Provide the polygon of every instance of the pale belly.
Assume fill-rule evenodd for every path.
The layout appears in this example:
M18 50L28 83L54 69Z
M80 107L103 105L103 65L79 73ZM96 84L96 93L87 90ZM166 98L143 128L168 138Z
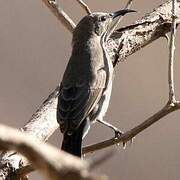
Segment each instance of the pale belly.
M113 72L114 70L113 65L111 61L106 52L107 51L104 51L105 59L106 70L107 80L106 88L105 88L103 93L99 101L90 114L88 118L87 116L87 121L86 126L84 130L84 136L82 137L85 137L90 127L90 124L96 122L96 120L103 120L104 117L106 113L109 106L109 104L111 96L112 88L113 76ZM105 49L105 48L106 47L102 48Z
M90 124L95 123L97 119L98 120L103 120L103 118L105 115L108 109L111 95L112 87L112 80L111 78L110 82L107 87L103 93L103 94L100 100L99 99L99 103L96 106L92 112L92 114L86 119L87 121L84 131L83 135L83 139L86 136L90 128Z
M108 109L111 96L112 89L113 77L113 68L114 67L110 66L111 67L109 72L108 83L107 81L106 89L104 89L104 91L99 101L95 107L94 108L91 114L90 115L89 119L91 123L97 122L95 121L98 120L103 120L104 117Z
M108 109L111 95L112 87L112 80L110 80L110 84L109 82L108 86L104 92L103 95L100 100L98 104L99 107L98 108L99 113L97 115L96 119L101 120L103 120L103 118L105 115Z
M106 65L106 73L107 77L106 88L105 88L103 93L98 103L94 109L94 117L89 121L94 122L98 119L99 120L103 120L103 118L105 115L108 109L111 96L112 89L113 77L113 72L114 70L112 62L111 63L110 58L107 58ZM106 57L108 56L105 52Z

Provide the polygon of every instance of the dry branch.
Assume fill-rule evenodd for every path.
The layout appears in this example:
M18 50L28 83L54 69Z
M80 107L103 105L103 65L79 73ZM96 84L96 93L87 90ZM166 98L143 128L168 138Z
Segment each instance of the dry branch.
M33 138L33 137L14 129L0 124L0 150L15 150L26 156L35 168L41 170L46 176L49 180L57 180L61 179L68 180L72 179L91 180L95 180L96 178L92 176L89 172L89 166L87 162L83 161L76 157L62 151L47 144L37 141L37 139Z
M86 12L87 14L91 14L92 13L90 9L87 4L86 4L81 0L76 0L80 5Z
M116 19L114 23L111 27L111 29L109 33L108 34L107 39L109 39L109 38L113 33L117 27L120 22L121 22L124 17L125 16L121 16L117 18ZM128 1L125 6L124 9L129 9L131 7L133 0L128 0Z
M100 142L99 143L88 146L83 149L83 153L88 153L92 152L106 148L115 144L124 143L125 143L130 140L138 134L162 118L170 113L175 111L179 109L180 109L180 103L178 102L177 102L173 104L168 104L155 114L153 115L143 122L125 133L120 137L118 138L114 138L114 137L110 139Z
M175 44L176 24L176 18L177 20L176 12L177 4L176 0L174 0L170 3L172 3L171 19L172 19L171 31L171 35L169 49L169 70L168 74L169 92L169 99L166 105L159 111L137 126L129 131L128 131L118 138L112 138L108 140L89 146L84 148L84 153L86 153L95 151L114 145L112 144L116 144L122 142L123 144L130 140L138 134L159 120L163 117L172 112L176 110L180 109L180 103L176 101L175 97L174 82L174 58Z
M72 33L74 28L75 28L76 25L75 24L69 16L63 11L62 7L60 7L57 1L58 0L42 0L42 1L51 11L58 19L67 29L69 31Z
M148 14L140 20L126 27L120 29L112 35L107 44L107 48L110 56L111 56L113 62L117 62L123 60L128 56L134 53L138 50L147 45L153 41L159 38L171 30L171 7L172 1L168 1L154 10L154 11ZM32 117L23 129L28 134L32 135L38 139L42 141L47 140L50 135L59 127L56 121L56 110L58 91L58 86L57 89L53 92ZM8 175L12 173L12 169L9 167L14 167L16 170L20 168L19 162L23 162L22 167L26 167L27 163L24 161L23 157L17 154L15 154L11 153L5 153L1 155L1 166L2 168L0 172L0 178L5 179ZM160 112L162 117L167 114L179 108L179 104L176 105L174 109L170 108L170 110L165 113L163 108ZM178 24L180 21L180 2L177 2L177 16L176 23ZM124 135L120 138L125 138ZM128 132L125 134L128 135ZM159 111L157 114L159 115ZM125 141L125 139L122 140ZM87 147L86 150L87 153Z
M161 37L164 37L164 35L171 31L172 14L171 10L172 6L172 1L169 1L161 5L156 9L155 9L150 13L145 15L144 17L130 25L126 27L121 28L114 32L107 44L107 49L112 58L113 61L118 59L119 61L123 61L125 58L151 43L155 40ZM177 15L176 23L179 24L180 22L180 2L177 2L177 7L176 11L177 11L176 17Z
M169 61L168 76L169 92L169 102L172 103L176 102L175 96L174 81L174 61L175 57L174 59L175 49L175 43L176 27L176 8L177 4L176 0L173 0L172 3L172 19L171 32L171 36L169 44Z

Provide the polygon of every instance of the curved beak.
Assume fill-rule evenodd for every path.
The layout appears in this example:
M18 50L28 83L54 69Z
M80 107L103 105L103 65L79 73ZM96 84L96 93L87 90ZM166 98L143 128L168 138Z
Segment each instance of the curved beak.
M134 12L138 12L137 11L129 9L124 9L122 10L121 10L114 12L109 15L111 15L113 19L119 16L123 16L128 13Z

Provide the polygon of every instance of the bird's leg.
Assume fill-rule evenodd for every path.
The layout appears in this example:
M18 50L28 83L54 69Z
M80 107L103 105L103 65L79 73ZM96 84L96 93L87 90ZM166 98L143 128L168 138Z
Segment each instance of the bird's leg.
M112 129L115 133L115 138L116 138L120 137L123 133L124 132L120 130L111 124L105 121L97 119L96 121ZM126 149L126 146L127 142L122 142L123 144L123 148ZM133 144L133 141L135 137L134 136L131 140L130 138L130 144Z
M119 137L120 136L124 133L123 132L111 124L105 121L97 119L97 123L98 122L112 129L115 133L115 137Z

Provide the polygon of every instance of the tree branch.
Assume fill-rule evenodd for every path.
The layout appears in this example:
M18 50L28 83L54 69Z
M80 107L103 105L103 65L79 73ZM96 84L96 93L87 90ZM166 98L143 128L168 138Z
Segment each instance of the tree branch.
M103 141L99 143L88 146L83 148L83 153L88 153L92 152L106 148L115 144L124 143L125 143L130 140L138 134L149 127L156 122L162 118L170 113L175 111L179 109L180 109L180 103L178 102L174 103L176 104L169 104L169 103L159 111L140 124L128 131L123 134L118 138L114 138L114 137L110 139Z
M112 138L108 140L89 146L85 147L83 151L85 153L96 151L121 142L125 143L126 142L159 120L163 117L176 110L180 109L180 103L175 100L174 83L173 74L174 68L173 64L174 60L174 55L175 45L174 45L176 29L176 22L179 18L176 14L177 8L179 8L179 5L174 2L177 0L173 0L164 5L159 7L160 10L159 13L154 16L153 15L153 20L149 21L150 17L151 16L146 15L145 21L142 19L139 24L131 25L128 27L123 28L118 30L119 32L124 32L129 33L126 40L124 37L122 41L120 42L124 42L123 45L126 45L128 41L129 42L132 43L132 47L127 45L127 49L120 46L121 48L118 55L118 58L122 58L122 59L126 57L127 53L127 52L131 50L131 48L136 48L136 46L134 46L131 32L130 33L126 30L129 29L133 28L133 35L138 35L148 39L149 31L151 30L154 34L154 31L152 31L155 27L151 26L152 29L147 28L148 32L145 29L143 32L142 28L143 34L139 34L139 30L138 27L147 29L146 23L150 22L154 24L158 23L159 20L157 16L159 16L163 19L167 19L170 23L172 18L171 33L169 52L169 100L166 106L146 120L139 125L123 134L121 137L117 138ZM163 36L166 30L167 29L159 29L163 32L158 31L159 35ZM170 14L174 14L170 16L168 16L162 12L164 12L168 10L169 7ZM151 38L148 42L147 40L145 45L146 45L151 42ZM118 37L118 33L113 37L116 38ZM152 34L156 40L157 33L156 35ZM125 50L124 54L126 55L122 56L123 53L122 50ZM156 30L157 32L157 30L158 26L156 26ZM121 39L124 34L125 33L123 33L122 34ZM172 8L172 13L171 11ZM145 26L144 25L145 22Z
M175 99L174 82L174 78L173 74L174 68L173 64L174 62L175 40L176 26L176 19L178 18L176 15L177 4L176 0L173 0L172 3L172 19L171 32L171 36L169 50L169 70L168 74L169 80L169 100L165 107L163 108L155 114L143 122L139 125L127 132L122 135L121 137L117 138L112 138L108 140L89 146L84 148L83 152L86 153L96 151L121 142L125 143L126 142L131 139L138 134L153 124L159 120L163 117L176 110L180 109L180 103L178 103Z
M76 25L75 24L72 20L63 10L59 5L57 1L58 0L42 0L42 1L51 11L58 19L67 29L69 31L72 33Z
M111 28L110 32L108 34L107 39L109 39L109 38L113 33L117 27L120 22L121 22L124 17L125 16L121 16L117 18L116 19L114 23ZM124 9L129 9L132 4L133 0L128 0L127 4L125 5Z
M0 150L11 150L13 149L21 153L28 158L28 159L32 164L35 167L43 172L49 180L57 180L61 179L68 180L72 179L87 180L94 180L98 178L94 176L92 176L88 171L89 171L89 164L85 161L83 161L76 157L62 151L47 144L37 141L37 139L33 138L30 136L26 134L14 129L0 124Z
M149 44L153 41L161 37L166 33L170 31L172 17L171 19L171 5L172 1L168 1L154 10L154 11L148 14L140 20L126 27L120 29L114 33L113 33L108 42L106 46L110 56L111 56L113 63L115 59L121 61L125 59L125 58L134 53L143 47ZM41 141L46 141L51 135L58 127L56 120L56 111L58 91L58 86L55 91L51 94L32 117L22 130L26 132L26 133L35 137ZM4 179L12 173L12 166L16 170L22 167L26 167L28 164L23 157L16 153L12 152L5 153L1 154L0 159L1 159L0 163L1 168L0 172L0 176ZM177 16L176 23L178 24L180 21L180 2L177 2ZM20 162L23 162L23 165L19 166ZM176 105L175 107L179 107L179 103L178 106ZM175 108L175 110L178 109L180 108ZM87 147L86 150L87 153Z
M81 0L76 0L80 5L86 12L88 15L92 13L90 9L87 4L86 4Z
M107 44L107 49L114 62L114 59L118 58L118 61L123 61L130 55L136 52L151 43L155 40L161 37L163 37L166 33L170 32L171 28L172 16L171 18L172 13L171 11L172 5L172 1L168 1L160 6L152 12L148 14L139 20L128 26L119 29L115 32L112 35ZM179 24L180 22L180 2L177 2L177 14L176 23Z
M41 141L46 141L58 127L58 125L56 119L56 114L57 98L59 90L59 85L49 96L32 116L29 121L21 130L25 132L26 132L27 135L30 135ZM30 172L33 170L31 166L29 166L29 163L23 156L16 152L12 151L7 151L9 152L3 152L0 156L0 180L2 177L2 180L6 180L7 177L14 177L14 173L12 173L16 170L19 170L18 173L21 174L25 172ZM24 163L19 163L22 162Z
M168 76L169 92L169 102L172 103L176 102L175 96L174 81L174 61L175 47L175 43L176 27L176 8L177 4L176 0L173 0L172 3L172 19L171 32L171 36L169 44L169 61Z

